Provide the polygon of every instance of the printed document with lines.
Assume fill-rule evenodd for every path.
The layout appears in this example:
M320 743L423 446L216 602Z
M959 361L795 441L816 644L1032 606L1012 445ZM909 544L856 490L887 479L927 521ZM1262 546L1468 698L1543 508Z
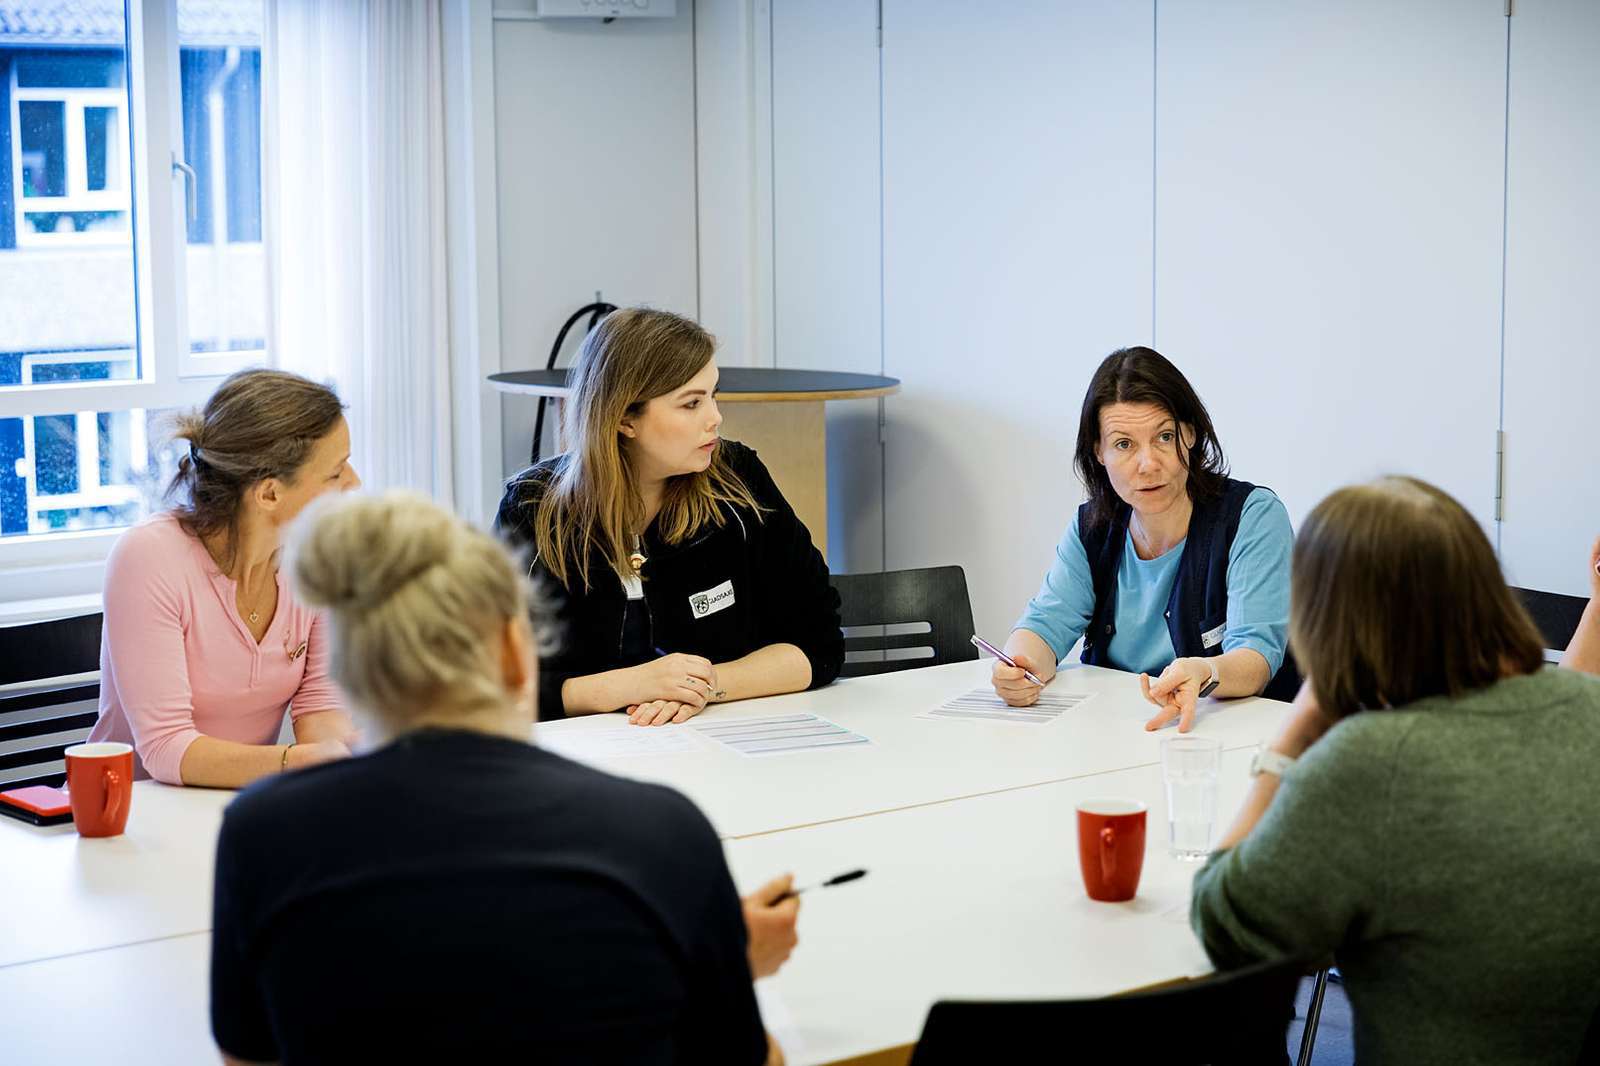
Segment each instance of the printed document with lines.
M916 716L922 719L950 720L954 719L999 721L1022 724L1045 725L1057 720L1065 712L1077 707L1093 697L1093 693L1075 692L1045 688L1034 705L1023 708L1009 706L988 686L974 689Z
M689 725L697 732L746 756L766 755L870 743L866 737L813 714L793 714L726 720L693 720Z

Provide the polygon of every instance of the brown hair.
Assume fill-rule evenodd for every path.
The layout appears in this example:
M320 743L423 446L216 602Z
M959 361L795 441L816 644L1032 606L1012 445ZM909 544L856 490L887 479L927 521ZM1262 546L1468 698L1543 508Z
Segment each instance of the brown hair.
M172 438L188 442L187 451L179 457L176 474L166 490L166 499L179 501L173 510L185 530L199 537L225 532L224 570L232 565L240 509L247 490L265 479L275 478L292 484L314 445L334 429L345 407L332 389L289 372L267 369L250 369L232 374L215 390L202 409L175 415Z
M1088 508L1087 525L1091 530L1108 522L1122 505L1096 452L1100 437L1100 414L1103 407L1118 403L1151 404L1164 410L1181 427L1188 427L1194 435L1187 448L1179 446L1179 455L1188 473L1187 489L1190 499L1197 502L1217 499L1221 494L1229 468L1205 405L1182 373L1162 355L1149 347L1119 348L1103 360L1088 386L1081 410L1075 454L1075 468L1086 491Z
M1390 477L1338 490L1316 505L1296 539L1292 558L1290 641L1324 712L1339 717L1360 710L1403 706L1434 695L1457 696L1489 685L1508 674L1535 673L1543 664L1543 641L1527 613L1506 585L1491 546L1476 520L1455 499L1433 485L1410 477Z
M556 459L553 475L542 498L534 503L534 547L547 570L565 586L577 575L590 588L589 557L595 551L620 574L629 573L628 557L634 549L633 535L641 532L644 507L629 454L620 442L622 418L640 412L647 401L680 388L710 363L716 346L714 337L688 318L663 311L631 307L610 314L586 337L573 368L571 397L562 405L563 435L569 450ZM707 470L668 479L656 521L662 540L676 544L710 525L721 527L728 519L722 504L744 508L759 517L763 510L718 447Z

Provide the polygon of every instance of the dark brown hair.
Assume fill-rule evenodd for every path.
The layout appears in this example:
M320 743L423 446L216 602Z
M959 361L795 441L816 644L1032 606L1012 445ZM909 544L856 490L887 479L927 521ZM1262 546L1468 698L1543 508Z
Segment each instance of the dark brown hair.
M1187 493L1193 502L1209 501L1220 497L1229 470L1206 407L1182 373L1161 354L1148 347L1120 348L1105 358L1090 381L1081 409L1074 465L1088 495L1088 528L1098 528L1111 520L1121 503L1096 452L1100 435L1100 411L1106 406L1118 403L1150 404L1161 408L1179 425L1179 455L1188 472ZM1194 435L1187 448L1183 447L1185 427Z
M1403 706L1434 695L1457 696L1489 685L1508 674L1531 674L1543 666L1543 641L1529 616L1505 583L1493 550L1479 524L1455 499L1433 485L1408 477L1389 477L1339 490L1316 505L1296 538L1292 559L1290 641L1324 712L1339 717L1361 710Z
M166 491L166 499L177 502L173 510L186 532L201 537L226 531L224 570L232 566L240 507L249 488L270 477L292 484L314 445L334 429L345 407L331 388L291 373L266 368L240 371L223 380L202 409L174 416L172 439L189 443L187 450L180 455L175 476Z

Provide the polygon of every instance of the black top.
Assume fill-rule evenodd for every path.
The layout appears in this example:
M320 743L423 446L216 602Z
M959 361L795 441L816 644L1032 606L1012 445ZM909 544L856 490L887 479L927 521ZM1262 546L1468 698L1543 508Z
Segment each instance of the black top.
M429 730L414 733L373 754L268 779L247 789L227 807L217 851L211 979L212 1030L220 1048L238 1059L288 1063L530 1061L544 1063L762 1063L767 1044L753 992L742 911L719 843L703 814L670 789L612 777L520 742L473 733Z
M720 367L717 391L722 394L836 392L893 388L900 384L899 379L872 374L751 367ZM562 388L567 387L570 368L556 368L501 372L488 376L491 382L500 384Z
M681 544L666 545L648 528L643 537L643 577L645 622L642 639L636 626L628 626L628 602L622 582L608 562L596 555L589 561L590 589L576 576L563 588L535 557L530 572L557 593L558 648L540 661L540 718L564 717L561 689L566 679L634 665L663 653L688 653L725 663L777 642L794 644L804 652L811 666L811 688L825 685L837 677L844 658L838 595L831 585L826 562L754 451L733 441L723 441L726 459L765 511L759 516L747 509L727 507L723 526L709 526ZM565 456L555 456L518 474L508 484L496 518L496 527L519 547L532 543L534 516L550 476Z

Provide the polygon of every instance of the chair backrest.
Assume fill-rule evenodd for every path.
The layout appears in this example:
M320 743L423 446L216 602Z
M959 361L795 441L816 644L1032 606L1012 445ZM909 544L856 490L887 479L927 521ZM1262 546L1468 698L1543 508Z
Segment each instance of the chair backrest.
M63 750L86 739L98 716L101 615L96 614L0 627L0 791L35 784L59 785L65 777Z
M1588 1028L1585 1040L1579 1055L1577 1066L1600 1066L1600 1006L1597 1007Z
M841 621L845 635L846 659L840 676L859 676L977 659L977 650L969 643L973 632L973 617L964 572L958 565L891 572L831 575L831 582L841 598Z
M1560 652L1566 649L1576 630L1587 602L1585 598L1512 586L1512 591L1519 597L1543 636L1546 648Z
M1197 1066L1204 1063L1284 1065L1287 1061L1287 1032L1299 983L1309 968L1298 958L1268 962L1191 982L1124 996L1090 1000L995 1002L942 1001L932 1006L911 1059L911 1066L947 1066L1005 1061L1012 1055L1028 1052L1027 1061L1045 1063L1160 1062L1167 1066Z

